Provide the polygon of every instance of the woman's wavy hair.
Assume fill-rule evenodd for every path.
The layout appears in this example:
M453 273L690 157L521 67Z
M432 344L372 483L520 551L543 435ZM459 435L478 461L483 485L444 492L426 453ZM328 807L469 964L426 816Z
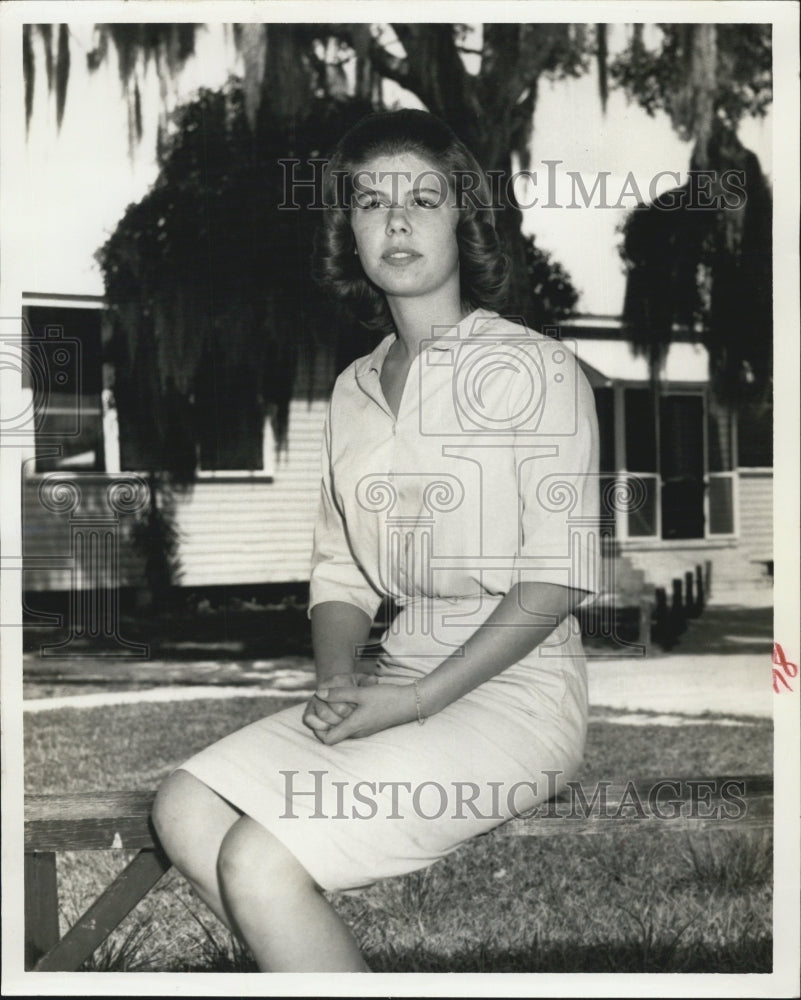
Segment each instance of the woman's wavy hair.
M471 308L500 309L504 304L508 280L509 262L500 245L494 222L490 186L484 173L474 156L443 121L426 111L406 109L368 115L349 130L338 143L327 166L323 180L324 218L316 234L312 266L314 279L330 297L366 327L387 334L395 329L384 294L365 275L355 251L356 246L350 222L350 199L352 174L376 157L411 152L426 160L446 177L451 189L461 193L456 233L459 250L461 295L463 303ZM454 181L459 176L470 179L469 183Z

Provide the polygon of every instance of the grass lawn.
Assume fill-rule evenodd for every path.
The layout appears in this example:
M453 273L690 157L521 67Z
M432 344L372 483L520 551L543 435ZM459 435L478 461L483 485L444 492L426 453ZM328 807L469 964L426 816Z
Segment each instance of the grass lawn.
M709 835L666 834L652 828L644 832L539 838L494 836L478 839L426 871L376 885L359 896L334 896L334 904L347 916L374 971L415 972L770 972L772 959L772 846L770 836L729 830ZM222 735L288 704L267 697L46 712L26 717L26 788L30 793L151 788L175 765ZM772 726L768 722L728 727L703 722L674 728L591 722L582 780L765 773L772 771ZM159 971L234 971L254 968L248 957L192 895L175 872L169 872L93 958L90 968ZM128 861L123 852L74 853L58 856L63 931Z

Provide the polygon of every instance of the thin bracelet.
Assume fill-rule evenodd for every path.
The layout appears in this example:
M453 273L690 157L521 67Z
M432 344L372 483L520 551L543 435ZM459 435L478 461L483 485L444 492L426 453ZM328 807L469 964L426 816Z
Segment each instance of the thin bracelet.
M422 713L422 708L420 695L418 685L418 681L414 679L413 684L416 703L417 720L420 725L423 725L427 718Z

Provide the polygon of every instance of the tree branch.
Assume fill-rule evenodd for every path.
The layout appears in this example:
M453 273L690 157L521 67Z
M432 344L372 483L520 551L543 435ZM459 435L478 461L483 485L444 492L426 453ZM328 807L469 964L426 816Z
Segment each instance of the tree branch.
M392 28L404 47L409 68L410 87L431 111L448 119L463 107L468 90L468 76L457 50L453 24L423 24L393 23Z
M414 92L418 84L411 71L408 59L394 56L385 49L376 41L370 51L370 56L377 71L387 78Z

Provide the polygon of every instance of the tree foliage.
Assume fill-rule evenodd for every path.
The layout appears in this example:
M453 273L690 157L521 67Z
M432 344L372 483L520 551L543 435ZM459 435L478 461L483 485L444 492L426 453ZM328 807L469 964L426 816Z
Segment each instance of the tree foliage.
M771 25L660 25L661 40L653 50L645 49L642 26L635 26L626 50L613 62L609 72L647 111L666 110L680 135L695 139L687 183L655 200L651 206L638 206L625 223L622 253L629 272L623 315L631 338L650 358L655 372L678 328L691 331L709 348L714 383L719 396L739 405L769 401L772 364L772 196L757 157L740 143L735 131L744 115L764 115L771 99Z
M335 100L352 99L377 107L381 102L381 79L391 79L416 96L424 106L447 121L476 154L486 169L511 172L513 156L526 167L540 79L580 75L588 70L591 59L603 50L601 27L578 24L465 24L271 23L232 25L232 33L245 65L242 83L246 118L254 134L262 127L286 130L303 129L316 103L323 95ZM95 24L95 44L87 56L88 67L94 71L114 50L128 107L131 144L142 135L140 76L154 64L163 94L194 50L198 24ZM522 216L512 191L505 188L497 223L512 261L510 312L527 317L533 315L534 301L526 279L525 249L520 231ZM32 27L24 37L26 89L32 104L35 64L30 43ZM63 105L69 73L69 32L63 34L67 66L59 99ZM49 26L36 26L46 35Z
M36 61L34 53L34 40L38 37L43 45L48 92L55 92L57 128L61 126L66 102L67 88L70 72L70 57L69 30L66 24L23 24L22 48L24 83L24 97L26 124L26 130L32 116L36 74ZM54 49L54 27L56 36Z
M721 23L717 24L661 24L657 26L659 40L651 47L646 46L643 24L633 26L627 46L612 62L609 68L611 78L652 116L659 110L666 111L681 138L696 141L696 159L704 165L703 145L710 137L714 119L718 120L731 132L735 132L744 116L763 116L772 102L772 49L770 24Z
M656 368L679 327L689 331L709 348L714 382L719 395L736 404L765 396L769 388L772 368L772 196L757 159L721 125L711 137L707 170L659 197L652 205L638 208L625 221L623 253L629 272L623 315L632 341L649 354ZM720 163L729 171L737 169L736 187L725 190L718 181L723 174ZM725 198L729 207L709 208L711 200ZM710 177L711 183L699 187L698 177Z
M284 440L288 407L299 357L314 358L315 340L325 338L334 348L347 332L312 287L310 277L311 239L319 213L279 208L286 198L283 160L313 158L365 112L364 105L318 97L302 128L260 128L254 137L246 122L244 92L234 79L220 92L206 90L176 113L172 134L164 137L157 183L139 203L131 205L99 254L114 335L111 352L116 371L115 395L123 428L126 467L166 468L189 480L197 466L220 469L260 468L264 418L272 412L280 444Z
M392 80L449 123L488 169L507 172L527 164L540 80L582 75L596 62L602 103L611 84L622 88L648 111L666 110L680 135L695 140L693 166L723 170L747 160L751 208L692 220L688 213L638 209L627 227L625 254L631 271L625 309L633 334L656 361L673 335L675 322L696 323L710 347L721 378L741 382L747 364L755 374L756 359L733 344L725 329L731 315L753 316L755 336L769 338L765 228L770 199L753 156L737 145L735 130L743 115L763 113L771 98L770 25L708 24L632 25L625 50L609 60L606 25L554 24L269 23L232 26L244 66L243 80L218 96L207 92L158 130L162 172L152 192L130 208L101 254L109 301L113 303L119 371L128 370L117 386L119 410L127 409L138 432L137 452L187 475L197 461L253 467L263 413L275 405L282 429L296 362L328 322L305 279L313 213L275 213L280 197L277 158L325 154L351 118L381 103L381 81ZM134 137L141 134L140 74L153 63L164 89L193 52L198 25L98 25L88 65L95 69L115 50ZM512 185L503 185L498 225L514 267L509 311L536 325L563 316L576 302L568 275L524 239ZM52 29L30 25L23 38L27 110L32 107L35 31L45 39L46 67L53 63ZM63 114L69 68L69 33L58 31L60 74L49 67ZM724 289L754 278L761 290L751 312L739 310L743 297L728 299ZM341 361L358 342L351 331L337 334ZM227 443L242 440L242 454Z
M539 329L547 325L556 324L572 315L578 300L578 294L567 271L554 259L550 253L537 247L534 236L528 236L523 239L526 264L526 274L534 301L534 311L528 322L535 328Z

